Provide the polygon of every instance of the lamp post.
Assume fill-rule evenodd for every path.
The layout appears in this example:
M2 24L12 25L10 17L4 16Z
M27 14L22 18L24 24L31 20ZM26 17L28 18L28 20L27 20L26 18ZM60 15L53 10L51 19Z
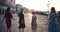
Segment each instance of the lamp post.
M48 9L47 10L49 15L49 7L50 5L49 0L47 6Z
M50 4L48 0L47 8L48 8L47 14L48 12L48 20L49 18L50 14L49 16L50 13L49 8Z

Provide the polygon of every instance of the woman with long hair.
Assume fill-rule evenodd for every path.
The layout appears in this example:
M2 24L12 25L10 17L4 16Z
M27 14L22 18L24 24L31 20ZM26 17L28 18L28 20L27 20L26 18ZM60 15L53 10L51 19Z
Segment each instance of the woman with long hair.
M50 14L48 20L49 18L48 30L48 32L57 32L57 22L56 18L57 14L54 7L52 7L51 10Z

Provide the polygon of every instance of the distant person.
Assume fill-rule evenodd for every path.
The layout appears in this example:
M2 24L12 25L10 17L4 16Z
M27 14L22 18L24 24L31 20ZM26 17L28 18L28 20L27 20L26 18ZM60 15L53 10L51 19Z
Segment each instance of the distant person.
M33 10L32 15L33 15L32 18L31 27L33 32L36 32L37 28L36 16Z
M60 32L60 12L59 10L57 18L58 24L58 32Z
M48 28L48 32L57 32L57 22L56 17L57 19L57 14L54 7L52 7L51 10L49 17L49 21Z
M21 11L18 15L19 19L19 32L24 32L25 25L24 14L23 13L24 9L22 8L21 7Z
M11 18L13 18L13 16L12 16L10 7L8 7L6 12L5 13L4 18L6 18L6 22L5 20L7 28L7 32L11 31Z

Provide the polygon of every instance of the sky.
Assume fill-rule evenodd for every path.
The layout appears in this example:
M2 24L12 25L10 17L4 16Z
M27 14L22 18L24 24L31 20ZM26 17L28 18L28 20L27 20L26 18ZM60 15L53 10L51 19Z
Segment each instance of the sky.
M48 6L47 8L48 1L49 1L50 5L49 6L49 12L51 7L55 7L56 11L59 11L60 9L60 0L19 0L15 0L17 5L18 4L19 4L29 9L32 9L42 11L48 11Z

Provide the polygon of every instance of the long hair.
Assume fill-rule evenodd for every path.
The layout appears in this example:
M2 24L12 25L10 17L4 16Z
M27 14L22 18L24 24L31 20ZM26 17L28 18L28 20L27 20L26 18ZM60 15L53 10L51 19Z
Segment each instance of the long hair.
M6 12L10 12L10 7L8 7Z
M54 7L52 7L51 10L50 14L54 13L53 12L56 13L56 11ZM52 10L53 10L54 11L52 11Z

